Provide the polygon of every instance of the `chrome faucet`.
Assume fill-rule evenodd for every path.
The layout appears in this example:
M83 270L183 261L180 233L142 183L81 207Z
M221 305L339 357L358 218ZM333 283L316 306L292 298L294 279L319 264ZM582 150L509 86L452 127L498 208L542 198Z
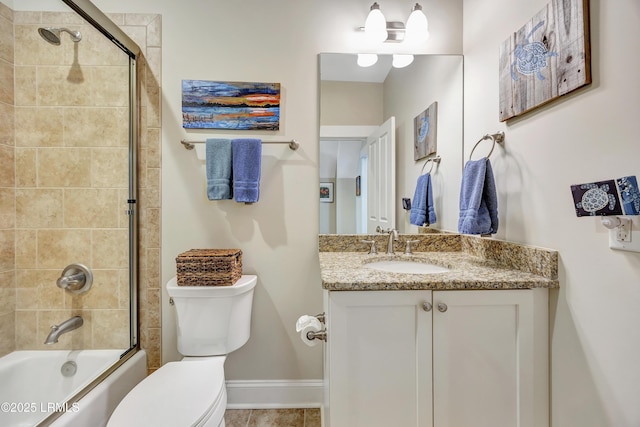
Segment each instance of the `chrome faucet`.
M394 254L394 241L398 241L398 231L394 229L390 229L386 231L389 233L388 243L387 247L386 254Z
M81 316L74 316L58 325L52 325L51 330L44 343L47 344L53 344L58 342L58 338L63 334L69 332L78 328L83 325L83 320Z

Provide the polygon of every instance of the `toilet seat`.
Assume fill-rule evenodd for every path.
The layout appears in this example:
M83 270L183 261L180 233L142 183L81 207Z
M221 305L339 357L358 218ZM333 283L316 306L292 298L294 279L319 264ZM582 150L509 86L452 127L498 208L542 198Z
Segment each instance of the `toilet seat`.
M209 426L219 426L224 416L227 400L224 378L224 355L215 357L187 358L179 362L169 362L140 382L120 403L109 420L107 427L136 427L143 426L165 427L188 426L192 427Z

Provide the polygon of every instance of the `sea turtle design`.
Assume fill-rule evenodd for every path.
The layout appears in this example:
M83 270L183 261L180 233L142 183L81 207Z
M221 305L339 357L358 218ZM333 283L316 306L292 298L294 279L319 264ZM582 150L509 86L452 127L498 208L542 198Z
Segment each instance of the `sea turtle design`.
M608 192L611 190L608 184L603 184L599 186L595 184L585 184L580 186L581 189L585 189L587 190L582 196L581 201L576 204L576 208L580 208L593 215L598 211L608 206L609 206L609 210L614 210L616 203L616 197Z
M423 142L426 138L429 132L430 123L429 122L429 117L424 117L418 133L418 141Z
M638 215L640 212L640 190L639 192L637 181L635 177L624 177L616 180L620 193L625 212L628 215Z
M511 76L514 81L518 80L516 70L520 73L527 76L535 74L539 80L545 80L545 77L541 74L541 70L547 67L547 57L558 56L558 53L549 51L544 43L537 41L531 41L534 32L544 25L544 21L540 21L531 31L527 36L527 43L523 45L517 45L513 53L515 58L511 66Z

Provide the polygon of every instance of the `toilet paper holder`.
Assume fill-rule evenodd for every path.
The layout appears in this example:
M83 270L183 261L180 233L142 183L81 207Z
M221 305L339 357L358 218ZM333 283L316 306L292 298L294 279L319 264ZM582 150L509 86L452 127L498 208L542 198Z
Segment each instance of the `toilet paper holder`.
M317 332L311 331L307 332L306 337L307 335L307 339L312 340L316 340L316 339L327 342L327 335L326 328L322 330Z
M326 329L324 329L317 332L311 331L307 332L306 337L307 335L307 339L312 340L317 340L315 339L327 342L327 334ZM324 326L325 322L325 314L324 312L313 316L316 317Z
M318 345L316 340L327 341L327 333L325 321L327 320L324 312L323 312L314 316L306 315L302 315L296 322L296 332L300 333L301 338L303 342L310 346Z

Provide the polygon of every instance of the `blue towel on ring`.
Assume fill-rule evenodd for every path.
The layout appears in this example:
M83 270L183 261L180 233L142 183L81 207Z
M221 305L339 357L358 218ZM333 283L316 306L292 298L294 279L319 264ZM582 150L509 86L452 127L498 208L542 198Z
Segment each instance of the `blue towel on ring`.
M491 166L488 158L484 158L476 161L468 161L465 165L462 180L460 196L460 215L458 225L458 232L466 234L494 234L498 231L497 193Z
M418 226L429 225L436 222L436 214L434 208L432 187L431 186L431 178L429 173L426 173L418 178L415 191L410 214L410 223Z
M232 174L232 147L230 139L222 139L210 138L206 140L206 157L207 195L209 200L223 200L232 198L231 182Z
M258 139L245 138L247 139L236 139L232 140L233 177L233 195L236 202L253 203L259 201L259 191L261 168L261 157L262 141Z

